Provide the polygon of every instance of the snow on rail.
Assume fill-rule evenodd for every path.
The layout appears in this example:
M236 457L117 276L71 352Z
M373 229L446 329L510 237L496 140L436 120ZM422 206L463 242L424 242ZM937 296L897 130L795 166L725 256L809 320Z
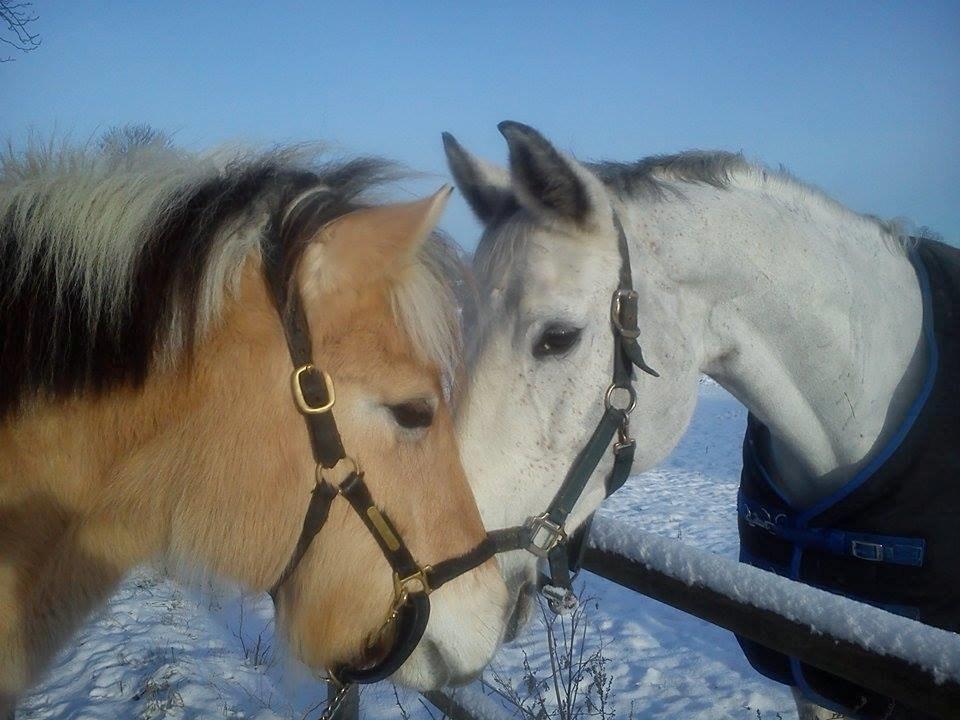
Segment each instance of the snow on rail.
M590 545L599 550L614 552L681 581L692 587L706 587L741 603L772 612L809 627L815 632L855 644L875 654L896 657L924 668L938 684L947 681L960 682L960 635L936 628L733 561L648 532L628 522L598 515L595 519L590 535Z

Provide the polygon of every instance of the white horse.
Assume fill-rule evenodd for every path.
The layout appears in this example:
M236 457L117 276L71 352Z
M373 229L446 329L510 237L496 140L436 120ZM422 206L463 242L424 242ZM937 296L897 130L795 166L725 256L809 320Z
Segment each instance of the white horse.
M612 366L610 303L620 261L614 212L625 228L637 292L644 354L661 377L638 376L639 404L630 425L638 444L634 473L651 468L667 457L684 433L695 405L700 373L716 379L770 429L769 455L779 471L778 489L795 508L807 509L854 478L897 433L925 383L929 357L923 334L924 311L918 275L895 226L853 212L783 172L772 172L733 154L692 152L629 163L584 164L560 152L531 127L507 121L499 126L510 148L509 171L471 156L448 134L443 137L455 182L485 227L474 261L480 284L482 316L476 336L470 387L458 413L458 431L464 461L487 528L513 526L542 511L599 418ZM535 559L517 551L501 557L501 566L516 601L517 625L528 615L535 579ZM571 514L568 530L583 522L604 498L603 478L612 465L609 452ZM795 690L802 717L818 717Z

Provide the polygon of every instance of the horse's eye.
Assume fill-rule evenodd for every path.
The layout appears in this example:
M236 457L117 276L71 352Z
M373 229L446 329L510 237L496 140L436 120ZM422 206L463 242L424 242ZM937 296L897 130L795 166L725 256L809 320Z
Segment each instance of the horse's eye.
M581 329L566 325L552 324L547 326L533 345L532 352L534 357L540 359L546 357L563 355L575 346L581 337Z
M408 429L428 428L432 423L434 416L434 405L427 399L419 399L387 406L399 426Z

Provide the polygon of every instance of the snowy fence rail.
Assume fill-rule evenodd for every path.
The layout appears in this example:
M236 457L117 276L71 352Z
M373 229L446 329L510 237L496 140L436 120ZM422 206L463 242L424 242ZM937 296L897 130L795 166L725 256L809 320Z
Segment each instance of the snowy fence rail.
M960 719L960 636L792 581L661 536L654 535L618 520L599 516L595 519L584 561L584 569L671 606L894 699L911 709L891 716L889 720L914 720L914 711L945 720ZM426 692L424 698L451 720L487 720L504 717L504 709L493 705L483 693L462 687L454 693ZM357 720L359 705L352 701L337 716L336 720Z
M771 574L663 537L653 535L619 521L597 517L584 558L585 569L628 588L868 688L935 717L955 720L960 714L960 636Z

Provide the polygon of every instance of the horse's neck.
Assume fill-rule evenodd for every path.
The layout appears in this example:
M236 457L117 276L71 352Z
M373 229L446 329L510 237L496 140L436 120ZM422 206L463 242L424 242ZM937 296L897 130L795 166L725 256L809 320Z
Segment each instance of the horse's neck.
M910 261L883 236L879 226L818 198L784 187L785 199L737 187L724 192L701 188L690 190L687 202L670 203L677 208L676 222L687 223L686 232L664 235L689 246L665 254L667 271L677 274L682 291L699 300L700 316L692 319L703 334L701 369L731 392L770 429L772 454L787 494L799 505L808 505L842 485L878 452L899 425L923 382L926 352L922 344L922 300L918 280Z

